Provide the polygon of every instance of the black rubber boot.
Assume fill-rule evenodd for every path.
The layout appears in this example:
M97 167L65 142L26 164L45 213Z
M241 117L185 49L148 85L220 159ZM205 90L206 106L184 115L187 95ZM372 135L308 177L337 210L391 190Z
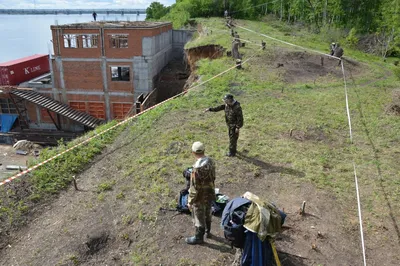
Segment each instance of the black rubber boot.
M229 149L229 152L225 155L229 157L234 157L236 155L236 151L231 149Z
M212 235L210 231L211 231L211 222L206 222L206 228L205 232L206 238L212 238Z
M205 229L204 227L196 227L196 232L195 236L189 237L185 239L185 242L188 244L194 245L196 244L200 244L204 243L204 239Z

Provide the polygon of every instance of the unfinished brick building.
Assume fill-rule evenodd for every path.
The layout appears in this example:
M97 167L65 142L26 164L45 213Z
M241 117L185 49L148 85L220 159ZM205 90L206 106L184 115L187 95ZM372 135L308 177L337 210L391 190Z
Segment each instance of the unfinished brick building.
M137 96L142 93L147 93L152 90L154 80L163 67L171 60L172 52L172 24L163 22L94 22L83 24L75 24L56 26L51 27L53 39L54 55L51 66L53 74L53 87L51 93L53 98L69 105L73 108L88 113L93 116L104 120L121 119L127 114L132 107Z
M156 80L161 70L173 59L183 60L184 46L191 36L190 32L172 30L172 24L168 22L106 22L105 21L51 26L52 33L53 53L50 57L50 67L51 73L38 77L33 80L19 85L19 88L1 88L0 93L0 99L7 102L10 110L1 112L18 115L19 129L25 132L37 129L44 129L73 132L80 132L86 128L92 128L104 121L109 121L115 119L123 119L126 115L135 113L134 105L139 95L146 94L152 91Z

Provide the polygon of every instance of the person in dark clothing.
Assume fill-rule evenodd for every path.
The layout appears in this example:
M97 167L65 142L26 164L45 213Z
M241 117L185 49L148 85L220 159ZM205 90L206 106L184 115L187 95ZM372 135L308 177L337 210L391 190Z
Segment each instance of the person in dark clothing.
M226 156L232 157L236 155L237 149L237 141L239 137L239 131L242 126L243 128L243 118L242 109L239 102L234 99L233 95L228 94L223 97L225 104L212 108L207 108L204 112L216 112L224 110L225 112L225 120L228 127L229 141L230 142L229 147L229 151Z
M339 43L332 43L330 47L331 50L330 55L334 56L338 58L339 58L339 62L338 65L342 64L341 63L342 57L344 53L344 51L342 47L340 47Z
M94 11L92 15L94 20L95 21L96 21L97 15L96 11L95 13Z

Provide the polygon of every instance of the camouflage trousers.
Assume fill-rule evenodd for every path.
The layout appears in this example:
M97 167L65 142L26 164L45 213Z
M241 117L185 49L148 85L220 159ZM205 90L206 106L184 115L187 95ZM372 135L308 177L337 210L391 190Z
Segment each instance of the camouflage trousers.
M211 203L209 204L203 204L193 205L192 211L193 219L193 220L195 227L201 227L206 228L206 224L209 223L211 223Z
M230 127L229 125L228 129L229 139L229 150L233 152L236 152L237 150L237 142L239 137L239 133L235 133L236 127Z

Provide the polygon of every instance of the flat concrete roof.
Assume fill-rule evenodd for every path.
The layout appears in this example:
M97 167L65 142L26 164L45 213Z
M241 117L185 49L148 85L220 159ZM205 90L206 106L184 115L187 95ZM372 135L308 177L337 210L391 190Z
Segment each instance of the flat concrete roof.
M110 28L128 28L132 29L139 28L156 28L164 26L171 25L171 22L160 22L138 21L92 21L94 22L81 23L77 23L58 25L51 25L51 29L87 29Z

